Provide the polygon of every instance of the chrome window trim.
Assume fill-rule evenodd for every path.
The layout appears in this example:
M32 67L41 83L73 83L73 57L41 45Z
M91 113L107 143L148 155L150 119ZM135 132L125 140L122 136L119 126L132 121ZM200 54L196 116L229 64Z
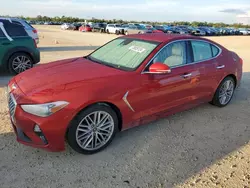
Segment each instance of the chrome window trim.
M180 39L178 40L173 41L169 43L168 43L161 48L149 61L144 68L141 73L142 74L148 74L151 72L145 71L145 70L152 61L163 49L169 45L175 43L175 42L179 42L196 41L201 42L208 43L218 48L219 49L219 53L215 56L211 58L206 59L201 61L198 61L182 65L179 65L170 67L171 69L175 68L182 67L189 65L193 65L194 64L199 63L210 60L214 59L221 55L222 51L222 49L218 46L215 44L211 42L200 39Z

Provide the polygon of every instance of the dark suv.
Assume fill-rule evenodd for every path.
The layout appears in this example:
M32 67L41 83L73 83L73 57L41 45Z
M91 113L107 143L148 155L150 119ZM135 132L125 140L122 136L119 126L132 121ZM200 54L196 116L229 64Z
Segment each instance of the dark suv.
M33 67L33 65L39 62L40 60L40 53L38 49L37 48L36 41L29 36L25 30L25 28L19 23L9 20L4 19L0 19L0 69L8 70L9 72L13 74L17 74L22 72Z
M105 23L94 23L92 27L92 31L95 32L101 32L102 33L106 31L107 24Z

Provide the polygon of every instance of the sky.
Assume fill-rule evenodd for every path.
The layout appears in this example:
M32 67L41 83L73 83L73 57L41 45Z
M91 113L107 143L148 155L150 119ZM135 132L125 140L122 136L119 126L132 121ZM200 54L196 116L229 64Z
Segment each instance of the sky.
M0 15L20 16L21 15L34 17L38 15L49 16L71 16L89 19L93 17L97 18L114 19L149 21L198 21L217 22L250 24L250 0L174 0L122 0L124 1L116 0L6 0L0 5Z

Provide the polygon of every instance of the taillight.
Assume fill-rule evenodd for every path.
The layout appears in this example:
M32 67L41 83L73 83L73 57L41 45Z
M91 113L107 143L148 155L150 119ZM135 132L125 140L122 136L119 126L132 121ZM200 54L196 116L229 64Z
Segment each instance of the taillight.
M33 33L37 33L37 30L35 29L31 31L33 31Z
M37 49L37 43L35 39L33 39L34 44Z

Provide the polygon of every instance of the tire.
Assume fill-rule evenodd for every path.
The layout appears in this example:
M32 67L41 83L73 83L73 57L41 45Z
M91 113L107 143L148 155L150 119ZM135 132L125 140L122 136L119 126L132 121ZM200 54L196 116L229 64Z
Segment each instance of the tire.
M219 107L223 107L227 106L230 102L234 94L234 93L236 86L235 80L230 76L228 77L226 77L220 84L216 91L212 101L211 104L212 104ZM222 94L223 90L225 90L226 88L225 95ZM229 82L230 86L230 87L227 88L227 85ZM224 99L224 103L223 101Z
M16 75L29 69L33 67L34 62L32 58L27 54L22 52L18 52L16 53L15 53L9 58L8 63L8 68L10 73Z
M67 134L67 138L68 142L72 149L79 153L86 154L93 154L98 152L102 150L108 146L112 141L118 131L118 119L116 114L112 108L107 105L103 104L96 104L89 107L82 111L74 118L70 124ZM90 118L94 121L95 112L97 114L96 116L103 120L106 113L107 117L109 118L100 123L101 127L97 125L92 125ZM103 138L106 142L100 142ZM93 148L87 148L91 146ZM99 141L99 146L97 143ZM98 119L95 121L98 122Z
M107 33L110 34L109 30L107 30Z

